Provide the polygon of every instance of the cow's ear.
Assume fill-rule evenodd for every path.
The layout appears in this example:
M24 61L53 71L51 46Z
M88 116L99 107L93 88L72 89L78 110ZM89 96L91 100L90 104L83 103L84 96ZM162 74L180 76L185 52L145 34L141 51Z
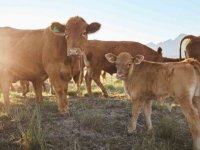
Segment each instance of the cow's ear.
M86 31L88 34L93 33L94 33L100 29L101 26L102 25L96 22L94 22L88 25L87 26Z
M134 64L138 65L144 60L144 56L142 55L135 55L137 56L133 57L133 60Z
M65 25L62 24L58 22L53 22L50 27L51 31L56 35L64 36L65 34Z
M159 46L157 50L158 54L162 54L162 48L160 47Z
M111 53L107 53L109 54L105 54L106 59L111 63L115 63L117 58L118 57Z

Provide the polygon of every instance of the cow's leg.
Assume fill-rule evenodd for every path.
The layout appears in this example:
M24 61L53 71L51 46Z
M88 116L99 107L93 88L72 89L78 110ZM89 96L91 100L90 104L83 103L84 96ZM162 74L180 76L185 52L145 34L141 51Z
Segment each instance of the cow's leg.
M144 113L146 121L147 129L150 130L152 129L151 112L152 114L152 101L150 100L146 100L148 101L145 101L144 105L143 109L144 107Z
M26 86L26 94L30 91L29 86L30 85L29 81L27 81Z
M50 93L53 95L55 95L55 91L53 86L51 82L50 87Z
M81 96L82 94L80 88L82 81L82 76L83 78L82 71L80 71L79 74L73 77L74 82L76 83L77 89L76 94L77 92L77 96Z
M15 89L12 83L10 87L11 91L15 91Z
M78 77L77 86L77 96L81 96L82 94L80 89L83 78L83 70L81 70Z
M80 88L81 85L79 81L77 83L77 93L76 91L77 95L77 96L81 96L82 94Z
M46 87L45 82L43 82L42 87L43 87L43 91L46 92L47 92L47 88Z
M98 86L99 86L103 93L104 97L108 97L108 94L105 87L104 86L101 82L100 80L100 76L101 72L100 73L96 73L93 75L93 79Z
M143 103L140 99L136 99L132 100L132 115L131 120L128 126L128 133L130 134L134 132L136 128L137 122L138 117L142 107Z
M200 122L199 115L197 109L193 106L192 101L192 99L190 98L182 98L184 99L179 99L179 102L183 112L186 118L192 134L193 141L193 145L195 150L200 150Z
M193 98L193 102L194 106L198 109L199 116L200 118L200 96L196 96Z
M7 109L10 105L9 94L9 90L11 83L12 82L8 82L10 81L5 79L1 81L1 86L4 99L4 104Z
M22 89L22 95L25 96L26 96L26 95L29 91L29 81L22 81L23 83L21 83ZM21 81L20 81L20 82L21 82Z
M91 88L92 79L88 73L88 71L85 76L86 88L87 88L88 96L92 98L93 96Z
M43 101L42 96L42 87L43 81L37 80L33 81L32 81L34 89L36 96L36 101L38 102L42 102Z
M65 92L66 81L65 83L64 80L62 80L59 74L54 74L53 76L49 75L50 80L53 86L57 97L58 109L61 113L66 112L69 110L68 102Z

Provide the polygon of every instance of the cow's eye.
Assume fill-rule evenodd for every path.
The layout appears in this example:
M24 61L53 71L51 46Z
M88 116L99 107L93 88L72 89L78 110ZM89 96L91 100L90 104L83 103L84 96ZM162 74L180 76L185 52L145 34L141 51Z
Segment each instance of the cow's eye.
M87 36L87 32L85 30L82 34L82 36L86 37Z
M132 66L131 65L131 63L127 64L128 67Z

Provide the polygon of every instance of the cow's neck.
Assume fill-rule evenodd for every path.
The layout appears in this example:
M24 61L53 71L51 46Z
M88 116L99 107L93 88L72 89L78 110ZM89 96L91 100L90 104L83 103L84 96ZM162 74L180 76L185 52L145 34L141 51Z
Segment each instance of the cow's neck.
M81 69L81 56L68 56L68 60L70 65L72 76L76 75Z

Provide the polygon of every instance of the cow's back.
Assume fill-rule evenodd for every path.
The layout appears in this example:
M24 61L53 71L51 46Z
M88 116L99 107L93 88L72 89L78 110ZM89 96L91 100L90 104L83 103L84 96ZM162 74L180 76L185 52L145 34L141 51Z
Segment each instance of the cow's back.
M29 79L33 78L40 74L43 70L42 65L42 48L44 44L44 38L43 34L44 30L20 30L7 27L3 27L5 28L0 28L0 67L6 69L13 74L16 78Z
M161 58L158 53L153 50L150 48L142 44L137 42L127 41L105 41L92 40L88 41L87 55L89 56L88 59L95 68L97 68L102 69L111 74L116 73L116 69L115 65L112 64L107 61L106 62L105 54L110 53L117 55L120 53L125 51L130 53L132 56L136 56L138 54L144 55L144 56L146 60L157 61Z

